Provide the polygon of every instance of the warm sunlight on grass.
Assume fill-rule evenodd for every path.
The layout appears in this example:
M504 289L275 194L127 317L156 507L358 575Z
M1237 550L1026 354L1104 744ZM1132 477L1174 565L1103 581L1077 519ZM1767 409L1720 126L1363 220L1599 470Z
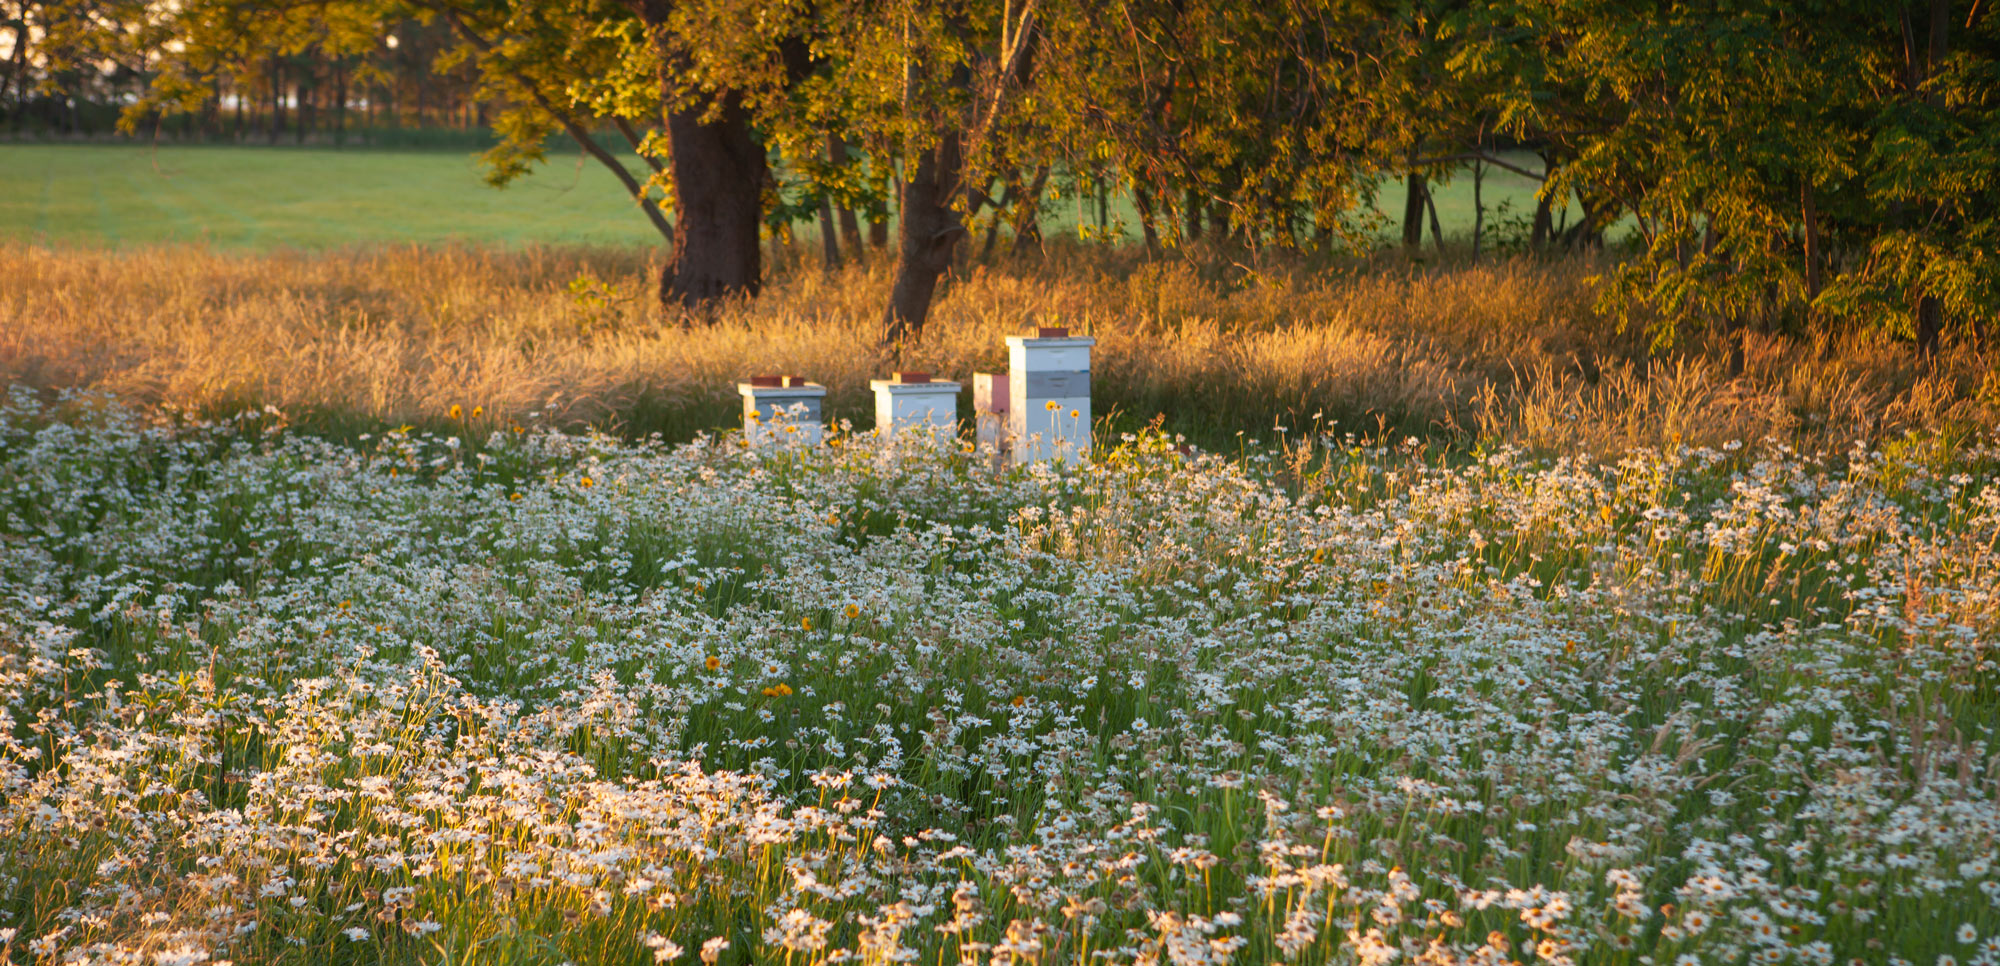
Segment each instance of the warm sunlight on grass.
M926 340L910 350L901 365L956 375L1006 367L1001 335L1054 319L1099 337L1095 391L1113 429L1132 429L1156 417L1210 445L1233 445L1233 435L1328 428L1372 434L1383 425L1417 435L1486 434L1540 447L1580 446L1605 453L1665 441L1868 439L1917 428L1990 425L2000 383L1967 349L1929 371L1881 335L1823 336L1804 353L1753 336L1739 376L1725 351L1696 346L1679 358L1645 359L1637 334L1617 335L1590 311L1593 262L1493 261L1415 269L1387 259L1342 273L1293 276L1277 265L1260 276L1060 248L1049 262L975 269L949 289ZM277 405L297 418L353 427L437 420L452 404L481 405L489 422L538 419L682 439L735 424L734 380L754 372L799 372L831 387L831 412L869 424L868 381L898 366L875 341L888 274L881 263L825 275L800 250L779 249L782 266L762 299L722 309L713 325L661 320L645 255L617 251L380 249L355 253L252 255L180 247L116 252L0 245L0 374L36 386L102 388L129 400L218 412L242 405Z

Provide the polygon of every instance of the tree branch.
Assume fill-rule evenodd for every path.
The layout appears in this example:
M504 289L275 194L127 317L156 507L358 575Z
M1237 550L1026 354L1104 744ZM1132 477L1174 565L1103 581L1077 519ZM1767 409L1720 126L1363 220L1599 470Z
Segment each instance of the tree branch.
M647 153L641 148L643 140L628 120L621 116L613 115L613 121L638 155L647 163L655 173L664 173L664 167L658 159Z
M1547 170L1537 173L1484 152L1471 152L1415 159L1411 165L1415 167L1475 161L1501 168L1537 181L1544 181L1547 177Z
M595 141L578 121L557 107L533 81L517 71L509 71L510 75L526 91L539 107L558 121L574 140L615 175L639 204L655 227L669 244L674 242L673 226L667 221L655 202L646 196L644 187L621 162ZM496 51L493 44L466 24L455 9L440 8L453 27L482 53L490 56Z

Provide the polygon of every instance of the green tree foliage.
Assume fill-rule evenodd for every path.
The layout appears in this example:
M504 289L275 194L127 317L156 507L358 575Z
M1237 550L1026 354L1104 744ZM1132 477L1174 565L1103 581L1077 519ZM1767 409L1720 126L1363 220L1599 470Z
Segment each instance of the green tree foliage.
M224 84L275 87L288 57L343 63L358 87L383 83L397 35L431 39L430 68L470 80L500 141L486 156L497 185L540 164L550 135L563 132L612 169L676 251L661 296L679 306L757 291L759 236L817 216L831 264L894 211L900 223L895 292L883 318L889 339L914 338L953 265L1010 234L1032 249L1043 209L1056 195L1129 196L1146 246L1160 256L1203 236L1234 246L1357 249L1377 244L1377 197L1389 176L1403 177L1403 242L1416 252L1436 221L1433 186L1500 166L1544 182L1529 247L1613 244L1624 250L1601 290L1603 308L1667 346L1697 331L1795 327L1808 319L1885 327L1931 352L1949 332L1978 333L2000 301L2000 20L1972 0L1288 0L1250 5L1232 0L340 0L278 5L237 0L25 0L8 22L42 54L10 60L37 65L43 83L84 84L83 75L146 79L148 94L125 105L127 124L212 103Z
M1828 2L1639 3L1561 0L1548 4L1486 3L1462 18L1468 44L1455 63L1459 78L1490 89L1489 100L1504 130L1526 142L1544 144L1566 160L1550 175L1547 192L1613 200L1634 226L1638 246L1605 289L1604 305L1624 321L1642 321L1664 347L1691 325L1777 327L1817 313L1888 326L1935 348L1936 331L1918 331L1924 315L1974 326L1993 313L1996 276L1991 252L2000 154L1995 152L1996 30L1993 18L1971 5ZM1948 42L1955 29L1968 43L1954 51Z

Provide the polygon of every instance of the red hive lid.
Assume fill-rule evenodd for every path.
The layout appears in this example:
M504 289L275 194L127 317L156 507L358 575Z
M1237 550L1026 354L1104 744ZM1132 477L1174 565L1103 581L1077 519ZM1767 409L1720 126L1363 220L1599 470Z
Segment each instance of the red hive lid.
M926 372L908 371L898 371L893 373L893 379L896 383L913 384L928 383L932 381L931 373Z
M779 387L783 385L783 377L775 375L754 375L749 378L749 383L752 387L767 388Z
M788 387L803 387L807 385L807 379L799 375L787 375L783 377L783 386Z
M1036 331L1036 338L1065 338L1069 336L1069 329L1065 326L1037 326Z

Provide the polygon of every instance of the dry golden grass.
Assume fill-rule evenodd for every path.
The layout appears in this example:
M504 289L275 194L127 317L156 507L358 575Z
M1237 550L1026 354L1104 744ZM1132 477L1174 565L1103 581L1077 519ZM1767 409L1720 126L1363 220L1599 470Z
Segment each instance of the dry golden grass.
M1596 262L1512 260L1423 268L1386 258L1317 273L1283 265L1252 271L1223 259L1145 263L1132 254L1058 250L1045 260L972 268L948 287L925 340L894 361L874 340L889 281L882 262L827 274L787 250L764 297L725 308L708 324L665 319L652 301L654 267L643 252L389 248L333 254L238 254L183 247L116 252L3 245L0 260L0 378L46 388L79 387L203 411L266 403L329 425L435 421L454 404L483 406L489 420L534 418L676 437L735 422L734 381L753 372L800 372L830 386L832 412L868 424L867 380L897 365L957 376L1006 366L1001 337L1035 323L1062 323L1096 334L1098 407L1126 428L1165 413L1168 425L1210 442L1320 415L1340 429L1489 434L1539 447L1609 452L1677 437L1693 443L1776 437L1830 443L1915 429L1992 424L2000 397L1991 359L1959 346L1935 367L1918 366L1907 348L1876 335L1746 338L1740 375L1720 345L1698 345L1671 359L1646 358L1636 334L1619 334L1589 309Z

